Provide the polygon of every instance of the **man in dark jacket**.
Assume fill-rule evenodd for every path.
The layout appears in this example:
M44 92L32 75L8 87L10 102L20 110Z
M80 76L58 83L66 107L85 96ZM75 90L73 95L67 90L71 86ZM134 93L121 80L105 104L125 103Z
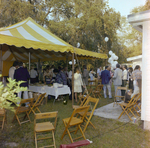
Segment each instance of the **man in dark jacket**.
M101 72L101 75L102 83L104 86L103 85L104 94L104 98L107 98L106 90L106 86L107 87L109 94L109 98L112 98L111 91L110 87L109 82L111 78L109 68L109 66L105 66L105 70Z
M26 68L23 67L23 63L21 62L19 62L19 66L21 66L19 68L15 70L14 77L15 80L16 78L16 81L25 81L25 83L23 83L19 86L24 87L28 87L28 80L30 77L29 73ZM23 96L24 99L28 99L28 91L24 91L24 98ZM18 94L18 98L19 96L21 99L21 96L22 92L19 92Z

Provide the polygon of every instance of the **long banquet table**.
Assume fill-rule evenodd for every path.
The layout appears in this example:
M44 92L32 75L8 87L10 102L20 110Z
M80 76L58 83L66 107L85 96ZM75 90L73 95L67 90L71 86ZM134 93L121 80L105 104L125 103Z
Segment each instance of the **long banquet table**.
M56 88L52 86L43 85L45 86L43 86L29 85L29 91L41 93L46 93L46 96L50 95L55 96L55 99L57 99L59 95L63 95L68 94L70 95L71 93L70 89L67 85L63 85L63 87L60 87Z

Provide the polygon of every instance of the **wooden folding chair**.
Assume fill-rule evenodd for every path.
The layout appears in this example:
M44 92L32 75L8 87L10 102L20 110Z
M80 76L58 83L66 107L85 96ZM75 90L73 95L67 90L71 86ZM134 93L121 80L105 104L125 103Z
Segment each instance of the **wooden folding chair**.
M31 122L29 115L29 111L32 109L30 107L34 100L34 98L29 98L31 99L22 99L19 105L19 107L16 107L15 110L15 114L13 119L12 122L13 122L16 118L20 126L21 126L22 123ZM21 106L25 104L27 103L28 103L27 106L28 104L28 107L24 106ZM24 121L24 120L27 116L28 120ZM20 120L22 117L23 119L23 120L21 123ZM24 116L18 117L22 114L24 114Z
M89 96L87 100L84 104L83 106L88 106L89 105L93 108L91 109L89 110L91 111L88 111L84 119L85 123L86 123L84 127L83 131L84 133L86 129L89 124L91 124L92 125L94 129L96 129L94 125L93 125L91 121L90 121L96 108L99 101L100 100ZM79 113L81 117L82 115L83 117L83 113ZM93 105L93 107L91 106ZM93 104L94 103L94 106Z
M53 144L51 145L46 146L42 146L43 148L46 147L52 147L56 148L54 133L56 127L57 119L58 112L56 111L54 112L39 113L35 114L34 123L34 130L35 142L36 148L38 147L38 141L41 140L47 139L51 139L53 140ZM50 120L53 120L54 118L54 123L50 122ZM51 137L50 132L52 132L52 136ZM45 122L46 119L49 121L46 121ZM40 122L38 121L42 121L43 122ZM43 121L45 121L44 123ZM41 136L42 135L44 136Z
M124 102L125 100L125 96L118 96L117 94L118 90L125 90L125 94L127 90L127 87L117 87L117 89L115 93L113 106L113 108L116 102L117 104L117 98L121 98Z
M99 84L96 88L96 89L92 91L92 93L95 98L99 98L100 99L102 97L101 92L103 88L103 85Z
M139 93L138 95L134 95L128 103L122 102L123 103L118 103L121 107L123 110L119 117L117 118L120 119L120 117L124 114L126 114L129 118L132 122L132 119L130 115L128 114L131 113L136 119L135 113L134 115L133 110L136 111L137 115L138 113L134 107L137 101L140 97L141 96Z
M76 140L83 137L85 139L86 139L84 134L80 126L82 124L85 117L90 106L86 106L84 107L80 107L76 109L75 108L71 116L71 117L63 119L63 124L64 122L65 129L62 135L61 139L64 139L62 138L66 135L64 134L68 134L70 139L73 144L74 141L72 140ZM72 139L71 132L75 132L73 133L76 134L78 130L79 129L82 135L83 136L78 137L74 139ZM69 128L70 128L72 127L76 127L76 130L70 131L69 132ZM81 113L81 111L83 115L82 117L78 116L77 115Z
M135 97L132 103L135 105L131 106L131 110L135 111L136 112L139 117L140 115L137 110L137 109L140 110L141 109L139 105L138 107L138 103L141 98L141 94L140 93L136 95L135 96Z
M29 114L32 112L35 114L35 111L38 110L40 114L42 112L39 110L39 106L41 106L43 100L46 94L45 92L44 94L40 94L38 97L38 98L33 105L32 103L31 106L31 111L30 109Z
M94 80L89 80L88 83L88 93L89 95L93 93L92 92L95 88L96 90L96 79Z
M2 122L2 125L0 127L3 127L1 128L3 131L4 125L4 124L6 121L6 110L4 109L0 109L0 122Z

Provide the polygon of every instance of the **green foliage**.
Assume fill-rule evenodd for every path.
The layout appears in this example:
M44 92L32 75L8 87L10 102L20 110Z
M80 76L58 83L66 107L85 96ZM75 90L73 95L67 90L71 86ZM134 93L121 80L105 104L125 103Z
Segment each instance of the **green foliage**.
M20 102L21 98L17 97L15 93L19 93L21 91L27 91L27 87L20 87L20 84L24 82L25 81L21 81L17 82L16 81L11 79L12 78L8 78L8 82L10 83L6 84L8 85L4 87L4 86L2 82L0 82L0 108L3 108L8 109L13 111L14 109L15 108L11 106L13 102L16 106L18 106L17 102Z
M136 56L142 54L142 33L133 28L128 22L127 18L126 17L122 17L120 21L120 26L121 26L119 30L118 39L118 40L122 46L121 50L120 50L122 55L124 56L122 57L125 57L124 61L125 63L125 59L129 57ZM140 12L148 10L150 10L150 1L148 0L147 0L144 6L142 6L136 7L132 9L131 14Z
M115 12L115 11L106 4L108 3L101 0L89 1L85 0L81 1L77 0L65 0L61 2L60 2L58 8L56 5L58 12L54 15L53 16L53 20L50 20L48 25L47 23L47 25L50 30L55 34L69 43L74 46L76 46L78 41L79 43L80 41L80 48L97 52L97 47L98 43L101 47L102 45L102 50L105 54L109 52L107 51L111 49L112 41L113 43L116 38L116 32L120 25L119 22L120 18L120 14ZM109 37L109 41L107 43L103 40L106 36Z

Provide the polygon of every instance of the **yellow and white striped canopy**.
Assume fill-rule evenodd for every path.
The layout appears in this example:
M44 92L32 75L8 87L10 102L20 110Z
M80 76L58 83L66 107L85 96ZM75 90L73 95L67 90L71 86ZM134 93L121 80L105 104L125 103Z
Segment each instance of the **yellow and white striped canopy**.
M72 53L76 53L77 54L79 58L96 58L107 59L107 55L105 54L98 53L85 50L77 48L75 48L61 39L56 36L43 27L36 23L31 17L28 18L18 23L8 27L4 28L0 28L0 49L2 49L2 61L10 61L19 60L25 62L29 61L29 50L31 54L31 61L33 62L38 60L39 58L41 61L52 60L61 60L66 59L66 55L70 60L71 58Z

